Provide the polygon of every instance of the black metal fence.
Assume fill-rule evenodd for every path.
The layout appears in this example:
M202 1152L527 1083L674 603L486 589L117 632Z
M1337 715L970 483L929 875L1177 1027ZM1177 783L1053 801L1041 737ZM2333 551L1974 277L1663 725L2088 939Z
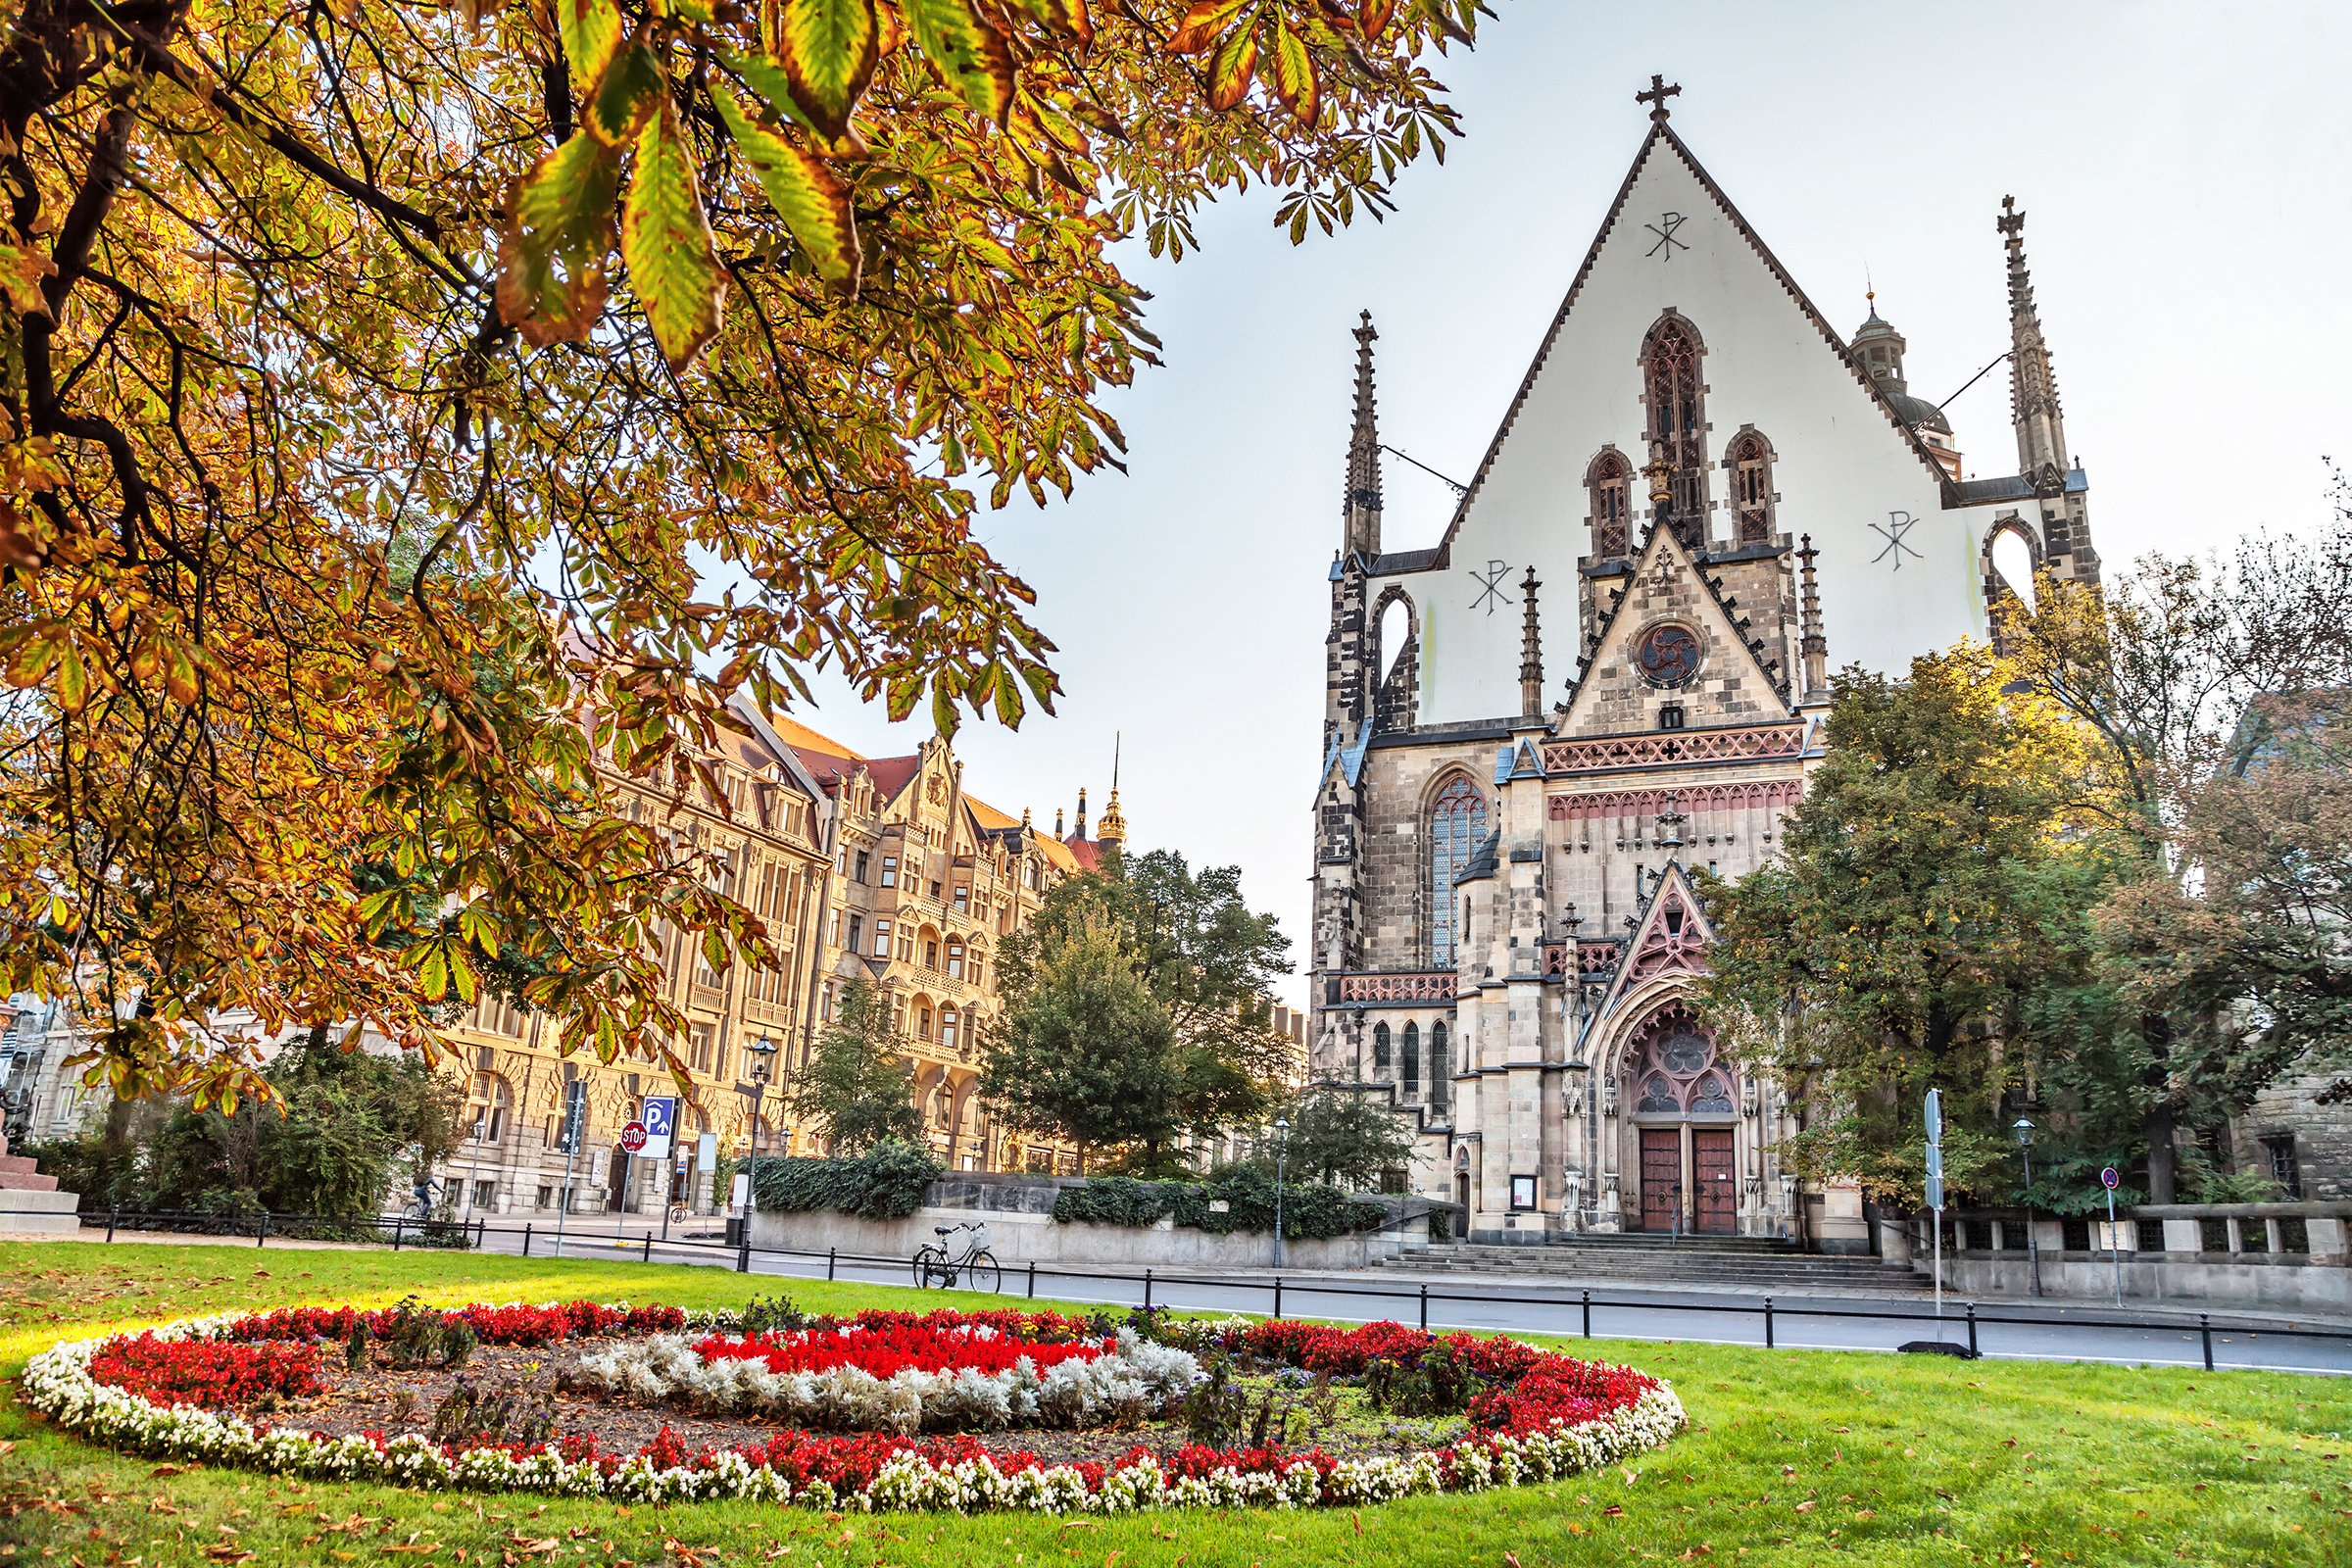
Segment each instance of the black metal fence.
M545 1256L565 1244L636 1251L649 1264L660 1250L663 1262L722 1266L749 1273L754 1255L825 1261L825 1279L835 1280L841 1267L901 1271L925 1284L923 1268L908 1258L840 1251L752 1246L747 1227L731 1226L740 1239L659 1235L650 1227L634 1240L590 1224L612 1216L582 1215L583 1226L495 1225L489 1219L420 1219L407 1215L354 1217L296 1214L109 1210L78 1215L84 1230L104 1228L108 1243L121 1231L165 1231L252 1240L258 1248L277 1238L484 1250L491 1237L518 1238L520 1257ZM1426 1332L1432 1301L1540 1306L1576 1312L1582 1337L1593 1338L1592 1308L1637 1310L1646 1313L1753 1313L1760 1316L1762 1347L1776 1349L1781 1319L1840 1319L1965 1327L1965 1356L1981 1356L1980 1329L1988 1326L2051 1327L2050 1315L2019 1316L1984 1311L1976 1300L1963 1300L1957 1319L1917 1311L1788 1305L1769 1294L1724 1293L1722 1301L1694 1302L1609 1299L1582 1288L1576 1298L1433 1290L1426 1281L1403 1291L1365 1284L1314 1284L1281 1274L1198 1277L1165 1274L1148 1266L1140 1274L1076 1271L1045 1267L1032 1260L1004 1271L1004 1280L1034 1299L1041 1280L1140 1286L1143 1307L1180 1307L1167 1294L1171 1289L1268 1294L1272 1317L1284 1317L1287 1298L1329 1296L1406 1302ZM2198 1335L2205 1370L2215 1370L2214 1333L2247 1332L2275 1338L2352 1342L2352 1329L2309 1329L2214 1322L2210 1311L2160 1317L2069 1314L2066 1328ZM46 1211L0 1208L0 1231L11 1214ZM1223 1304L1185 1309L1238 1310ZM944 1283L935 1265L928 1283Z

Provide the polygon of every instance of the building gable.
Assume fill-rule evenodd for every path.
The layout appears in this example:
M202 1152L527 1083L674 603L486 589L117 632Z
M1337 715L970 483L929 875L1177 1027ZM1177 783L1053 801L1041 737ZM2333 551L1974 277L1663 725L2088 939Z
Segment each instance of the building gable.
M1664 728L1692 729L1792 718L1786 674L1762 649L1736 599L1726 599L1716 578L1669 528L1653 528L1630 574L1598 584L1602 612L1556 734L1564 738L1651 732Z

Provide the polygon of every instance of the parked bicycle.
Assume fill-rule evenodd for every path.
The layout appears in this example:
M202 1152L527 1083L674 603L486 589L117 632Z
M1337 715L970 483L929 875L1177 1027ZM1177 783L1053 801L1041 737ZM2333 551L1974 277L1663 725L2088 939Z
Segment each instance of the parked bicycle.
M941 1243L922 1246L912 1257L913 1275L918 1288L960 1288L993 1293L1001 1290L1001 1267L989 1249L990 1231L986 1223L934 1227ZM960 1245L960 1253L952 1250Z

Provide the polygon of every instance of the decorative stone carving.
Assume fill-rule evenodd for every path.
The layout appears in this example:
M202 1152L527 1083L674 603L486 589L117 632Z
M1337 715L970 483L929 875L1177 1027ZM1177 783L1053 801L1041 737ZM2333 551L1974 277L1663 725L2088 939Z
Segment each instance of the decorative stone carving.
M1613 1076L1604 1076L1602 1080L1602 1113L1605 1117L1614 1118L1618 1112L1618 1079Z

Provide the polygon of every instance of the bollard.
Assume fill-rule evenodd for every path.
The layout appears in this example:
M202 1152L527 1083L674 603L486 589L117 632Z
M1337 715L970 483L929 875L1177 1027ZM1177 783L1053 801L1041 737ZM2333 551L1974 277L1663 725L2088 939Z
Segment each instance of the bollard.
M1765 1345L1768 1349L1776 1348L1774 1309L1772 1297L1768 1294L1764 1298L1764 1313Z
M270 1214L266 1209L261 1215L259 1228L257 1232L257 1249L265 1245L269 1229Z
M645 1236L642 1253L641 1261L650 1263L650 1251L653 1240L653 1233L649 1230Z
M1036 1262L1034 1258L1028 1262L1028 1277L1027 1294L1029 1298L1035 1299L1036 1268Z
M1147 1315L1151 1312L1152 1303L1152 1271L1148 1266L1144 1278L1144 1291L1143 1309Z
M396 1252L401 1250L405 1216L396 1216L393 1240L393 1249Z
M736 1267L738 1273L748 1273L750 1269L750 1238L749 1220L748 1215L742 1222L741 1238Z
M2214 1370L2212 1339L2209 1313L2200 1312L2200 1331L2202 1342L2204 1369L2208 1371Z
M1419 1329L1426 1334L1428 1328L1428 1287L1425 1281L1420 1284L1419 1318Z
M1278 1274L1274 1279L1273 1294L1273 1317L1278 1320L1282 1317L1282 1280Z
M527 1258L530 1254L530 1249L533 1227L532 1222L526 1222L522 1240L521 1256Z
M1585 1289L1582 1293L1583 1320L1583 1337L1589 1340L1592 1337L1591 1309L1591 1294L1589 1289Z
M827 1281L832 1281L836 1279L837 1248L828 1248L828 1264Z
M1976 1314L1976 1303L1972 1299L1966 1303L1969 1344L1969 1355L1971 1359L1979 1357L1978 1336Z
M119 1208L110 1207L110 1211L106 1240L110 1244L114 1240Z

